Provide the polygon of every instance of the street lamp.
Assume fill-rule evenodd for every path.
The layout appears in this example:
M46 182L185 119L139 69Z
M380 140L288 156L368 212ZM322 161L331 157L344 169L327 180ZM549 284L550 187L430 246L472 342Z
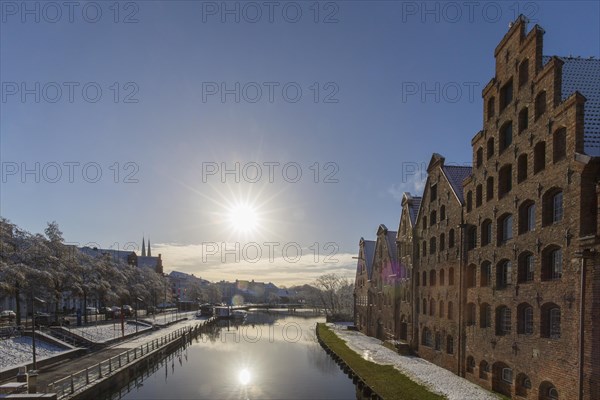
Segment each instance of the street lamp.
M35 303L36 301L40 303L45 304L44 300L33 296L33 290L32 292L32 341L33 361L32 366L33 370L37 370L36 355L36 347L35 326Z

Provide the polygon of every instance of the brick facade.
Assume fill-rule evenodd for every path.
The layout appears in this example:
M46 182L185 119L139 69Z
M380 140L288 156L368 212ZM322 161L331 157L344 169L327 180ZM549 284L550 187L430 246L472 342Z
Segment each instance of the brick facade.
M496 68L494 77L483 90L483 129L472 138L473 167L446 166L444 157L434 153L428 168L428 176L415 220L411 220L410 207L413 196L404 195L397 239L400 274L395 284L393 310L375 311L382 326L394 326L385 336L407 342L418 355L484 387L515 399L600 399L600 283L599 199L600 153L596 148L600 103L593 105L577 88L567 93L581 76L572 71L600 71L600 61L542 56L544 31L538 26L526 33L526 20L519 17L495 49ZM374 268L370 283L381 282L380 269ZM588 93L589 98L600 99L600 93Z

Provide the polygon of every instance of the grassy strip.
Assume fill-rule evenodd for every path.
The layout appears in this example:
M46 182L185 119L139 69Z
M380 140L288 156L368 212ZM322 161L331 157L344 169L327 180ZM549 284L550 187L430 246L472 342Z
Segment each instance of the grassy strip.
M390 365L382 365L371 362L364 359L358 354L349 348L344 341L333 332L324 323L319 323L317 327L319 336L327 346L345 361L347 365L353 369L362 379L365 383L386 400L440 400L445 398L429 391L426 387L415 382Z

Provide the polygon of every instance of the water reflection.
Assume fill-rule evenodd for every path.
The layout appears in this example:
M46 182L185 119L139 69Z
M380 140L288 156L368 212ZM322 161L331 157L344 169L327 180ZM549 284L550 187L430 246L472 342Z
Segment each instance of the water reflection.
M299 399L313 398L326 399L340 399L359 398L352 382L320 347L315 337L315 324L323 318L284 315L262 312L249 312L245 321L222 321L210 327L189 346L178 351L151 368L141 377L136 380L111 398L138 399L258 399L274 398Z

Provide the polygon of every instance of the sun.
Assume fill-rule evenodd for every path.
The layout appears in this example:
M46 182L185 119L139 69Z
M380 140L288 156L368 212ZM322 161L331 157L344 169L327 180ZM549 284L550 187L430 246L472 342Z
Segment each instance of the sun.
M256 209L248 204L236 204L229 209L228 215L228 219L232 229L241 233L250 233L258 229L259 223L258 213Z
M238 379L241 385L246 385L250 383L251 377L250 373L248 369L243 369L239 372Z

